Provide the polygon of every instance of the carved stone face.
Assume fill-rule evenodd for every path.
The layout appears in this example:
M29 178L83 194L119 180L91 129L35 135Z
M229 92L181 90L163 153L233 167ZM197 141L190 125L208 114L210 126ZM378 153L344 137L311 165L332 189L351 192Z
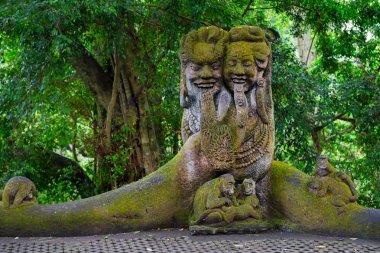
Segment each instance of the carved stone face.
M192 88L207 89L215 88L216 90L220 90L221 86L222 78L222 65L220 59L216 59L212 54L214 50L215 45L206 43L197 43L194 47L194 55L198 56L187 64L185 70L187 82L188 89L192 91Z
M232 197L234 195L235 191L235 185L234 187L235 182L234 178L232 176L230 177L226 177L223 181L222 188L222 192L225 197Z
M316 171L316 174L321 177L323 177L328 176L330 172L329 171L326 167L318 167Z
M255 181L254 181L251 179L245 179L243 182L243 189L244 195L252 195L256 194L255 188L256 186Z
M317 167L316 174L321 177L328 176L328 175L330 172L327 167L328 163L327 157L323 156L319 156L317 160Z
M252 43L246 42L231 42L227 47L224 68L224 76L227 87L232 91L234 91L234 86L244 86L244 92L246 92L252 88L254 84L256 75L255 64L252 48Z

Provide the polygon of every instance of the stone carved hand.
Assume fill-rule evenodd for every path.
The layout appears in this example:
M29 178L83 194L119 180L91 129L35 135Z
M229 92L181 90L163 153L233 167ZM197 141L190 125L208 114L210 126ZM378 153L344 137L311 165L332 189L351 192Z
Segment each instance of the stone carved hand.
M223 170L228 170L231 166L233 162L233 143L232 132L229 126L217 120L217 116L216 111L214 100L215 90L211 89L211 90L206 91L201 94L201 130L200 128L201 136L201 145L202 151L208 160L212 168Z

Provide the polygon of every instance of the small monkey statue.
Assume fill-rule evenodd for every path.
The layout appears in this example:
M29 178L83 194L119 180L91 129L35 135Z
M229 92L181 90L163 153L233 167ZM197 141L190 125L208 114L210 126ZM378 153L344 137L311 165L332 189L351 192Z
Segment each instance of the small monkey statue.
M12 205L15 207L25 204L36 204L37 202L36 195L37 193L35 185L31 180L25 177L20 176L16 176L11 178L6 184L2 192L2 200L4 208L8 208Z
M197 190L194 200L193 209L193 214L191 218L190 225L211 224L229 223L233 220L229 217L228 217L223 209L227 206L237 205L235 195L234 197L235 180L231 174L225 174L217 178L209 181L208 181Z
M249 218L260 219L262 218L262 209L259 200L256 195L256 182L251 178L245 178L242 183L239 187L237 199L237 206L224 207L225 212L227 217L231 217L235 221L240 220L244 220Z
M317 163L315 171L309 183L309 192L318 197L325 197L332 194L332 204L338 208L338 212L340 213L344 212L346 205L357 201L358 195L354 184L349 176L341 172L337 172L328 161L327 157L321 156L317 158Z

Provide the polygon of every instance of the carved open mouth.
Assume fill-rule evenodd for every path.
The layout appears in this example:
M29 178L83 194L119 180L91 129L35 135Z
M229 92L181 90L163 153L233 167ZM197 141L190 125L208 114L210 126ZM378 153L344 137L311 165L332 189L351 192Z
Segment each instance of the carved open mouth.
M245 78L232 78L231 81L235 84L245 84L247 81L247 79Z
M214 87L214 86L216 83L216 81L207 81L209 82L204 82L194 83L200 88L210 88Z
M247 195L252 195L253 193L253 191L251 190L247 190L249 191L244 191L244 194Z

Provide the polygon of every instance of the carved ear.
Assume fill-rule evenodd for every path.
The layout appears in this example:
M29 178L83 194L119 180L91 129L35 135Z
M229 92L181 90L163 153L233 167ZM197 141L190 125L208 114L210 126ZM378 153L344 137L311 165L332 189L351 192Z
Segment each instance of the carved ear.
M266 68L268 64L269 60L269 58L268 58L264 61L262 61L258 59L255 59L255 60L257 67L261 69L262 70Z
M189 108L188 93L186 85L186 81L185 68L183 67L181 67L181 72L180 89L180 106L184 108Z
M184 108L189 108L189 105L187 93L184 89L181 88L180 93L180 106Z
M269 42L274 43L280 40L280 36L278 32L275 30L271 28L266 28L265 30L264 28L265 36L266 38Z

